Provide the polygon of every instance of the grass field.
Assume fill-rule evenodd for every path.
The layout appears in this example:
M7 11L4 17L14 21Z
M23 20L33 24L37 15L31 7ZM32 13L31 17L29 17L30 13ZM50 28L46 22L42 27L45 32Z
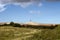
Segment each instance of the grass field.
M39 29L27 28L14 27L10 26L1 26L0 29L0 40L60 40L60 25L54 29Z

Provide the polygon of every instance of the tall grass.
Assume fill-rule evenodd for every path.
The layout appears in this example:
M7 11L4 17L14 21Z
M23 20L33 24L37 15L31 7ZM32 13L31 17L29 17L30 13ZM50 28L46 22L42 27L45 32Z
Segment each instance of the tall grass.
M54 29L39 29L27 28L22 28L9 26L4 26L2 27L1 25L0 30L0 40L60 40L60 25Z

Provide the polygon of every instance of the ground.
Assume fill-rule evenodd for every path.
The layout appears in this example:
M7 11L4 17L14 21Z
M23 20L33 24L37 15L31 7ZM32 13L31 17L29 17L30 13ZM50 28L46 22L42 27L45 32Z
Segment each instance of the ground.
M28 28L22 28L18 27L6 26L1 26L0 29L0 40L60 40L60 26L59 26L54 29L40 29Z

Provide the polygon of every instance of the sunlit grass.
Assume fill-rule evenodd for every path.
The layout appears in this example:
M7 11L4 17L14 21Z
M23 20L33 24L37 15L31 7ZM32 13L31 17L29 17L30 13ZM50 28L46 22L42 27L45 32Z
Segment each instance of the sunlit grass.
M0 27L0 40L59 40L60 38L60 25L54 29L38 29L28 28L24 28L20 27L22 28L18 27L6 26L4 26Z

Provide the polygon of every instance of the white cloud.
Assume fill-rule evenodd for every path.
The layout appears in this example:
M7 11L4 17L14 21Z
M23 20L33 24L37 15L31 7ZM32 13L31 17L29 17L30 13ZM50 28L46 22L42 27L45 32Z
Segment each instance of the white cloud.
M37 10L32 10L30 11L29 12L29 13L36 14L40 14L40 11L39 10L35 11Z
M6 8L5 9L5 4L1 5L3 4L0 4L0 12L4 11Z
M17 5L22 7L25 8L32 4L33 3L30 2L26 3L14 3L14 5Z
M0 8L0 12L2 12L7 9L5 8Z
M41 7L42 5L42 3L39 3L38 6Z
M0 11L3 10L7 9L4 7L9 4L18 5L24 8L28 6L33 4L37 4L37 6L41 6L40 1L41 0L0 0Z

